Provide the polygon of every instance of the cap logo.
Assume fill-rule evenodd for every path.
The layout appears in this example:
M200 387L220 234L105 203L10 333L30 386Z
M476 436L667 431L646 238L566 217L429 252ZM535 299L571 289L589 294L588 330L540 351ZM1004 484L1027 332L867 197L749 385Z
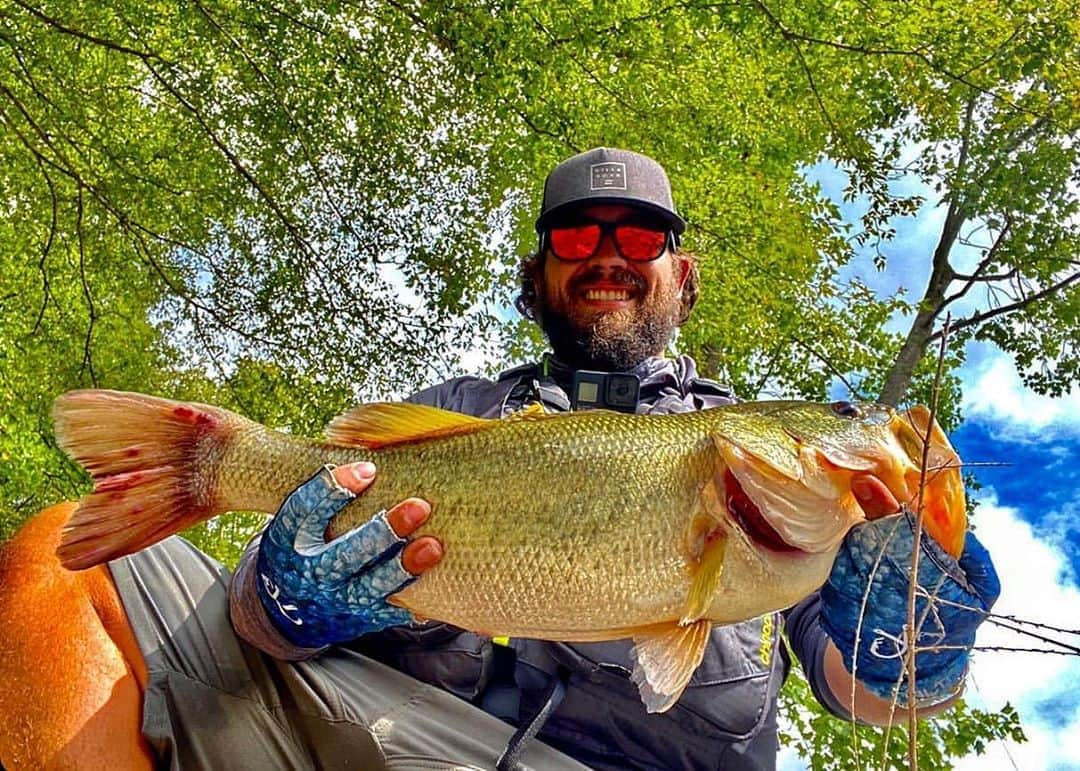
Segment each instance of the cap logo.
M608 162L591 165L591 190L626 190L626 167L624 163L618 162Z

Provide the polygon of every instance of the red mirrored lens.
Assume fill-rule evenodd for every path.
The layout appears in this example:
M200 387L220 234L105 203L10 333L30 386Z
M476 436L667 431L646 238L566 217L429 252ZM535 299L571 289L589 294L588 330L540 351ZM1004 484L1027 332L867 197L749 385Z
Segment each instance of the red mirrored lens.
M586 224L581 226L552 228L550 232L550 247L552 251L558 258L566 260L583 260L592 256L597 249L602 233L601 226L597 224Z
M620 225L615 228L614 237L617 250L627 260L644 261L655 259L662 253L666 242L666 231L659 231L631 225Z

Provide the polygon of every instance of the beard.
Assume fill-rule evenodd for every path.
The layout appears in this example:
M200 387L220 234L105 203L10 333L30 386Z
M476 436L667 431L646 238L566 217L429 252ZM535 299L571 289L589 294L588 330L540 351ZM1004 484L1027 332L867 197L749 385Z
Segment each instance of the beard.
M557 358L572 368L619 372L631 370L647 358L662 354L677 329L681 306L680 290L672 275L658 282L651 293L643 294L646 288L644 280L630 271L617 271L605 274L607 278L634 287L639 301L630 307L600 313L577 310L572 300L554 301L545 290L538 293L537 318ZM571 298L577 295L577 286L598 278L591 273L576 278L567 288Z

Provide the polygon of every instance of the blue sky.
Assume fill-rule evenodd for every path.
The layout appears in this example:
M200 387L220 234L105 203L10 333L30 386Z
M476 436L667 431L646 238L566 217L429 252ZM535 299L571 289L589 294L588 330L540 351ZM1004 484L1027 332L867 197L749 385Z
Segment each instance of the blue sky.
M1080 464L1080 389L1054 400L1024 389L1009 360L991 351L976 351L975 363L965 366L964 425L952 437L963 458L1010 464L974 469L983 488L979 493L980 506L976 514L976 531L994 556L1004 589L995 612L1075 630L1080 629L1080 495L1077 488ZM997 767L1032 769L1080 769L1080 659L1074 656L977 651L972 667L971 700L995 709L1008 701L1018 708L1031 742L1025 745L990 748ZM976 642L981 646L1035 646L1017 635L985 625ZM1056 635L1073 646L1080 645L1080 634Z
M1076 584L1080 572L1080 510L1076 491L1080 485L1080 439L1074 431L1063 425L1044 427L1041 431L1016 434L1010 425L983 413L968 418L952 438L955 447L966 461L1007 465L971 468L980 484L993 491L999 504L1017 508L1038 537L1052 542L1062 549L1071 575L1062 577ZM980 522L976 514L976 528Z
M1024 387L1010 358L987 344L971 343L962 370L964 424L950 437L963 460L975 464L971 469L982 486L976 495L979 504L974 521L978 535L991 551L1004 589L993 612L1080 631L1080 388L1055 400L1035 393ZM1018 709L1029 741L1021 745L999 742L980 758L966 758L956 766L961 769L1080 769L1080 657L1032 653L979 650L974 653L966 698L976 706L997 710L1007 702ZM937 241L944 215L929 193L907 179L898 185L905 192L922 192L928 200L916 217L894 221L898 236L882 249L888 259L885 271L876 271L869 254L860 256L845 272L858 277L884 297L904 288L909 299L918 298L929 277L929 255ZM837 202L845 219L854 223L861 212L861 202L842 203L843 176L824 164L809 171L808 176L821 185L822 193ZM977 647L1036 647L1028 639L985 623L976 642ZM975 255L959 253L959 268L971 267ZM906 331L909 319L897 317L889 328ZM789 755L781 761L786 770L803 766ZM1080 647L1080 633L1061 638ZM964 310L971 310L982 298L972 297Z

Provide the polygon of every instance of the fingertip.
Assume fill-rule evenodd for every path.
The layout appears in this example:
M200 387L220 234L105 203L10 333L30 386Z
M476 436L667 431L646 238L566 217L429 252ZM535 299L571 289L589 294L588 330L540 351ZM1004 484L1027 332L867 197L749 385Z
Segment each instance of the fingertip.
M414 575L418 575L440 562L444 555L444 548L439 540L431 536L424 536L407 545L402 554L402 564L407 571Z
M851 485L851 491L868 520L878 519L895 513L900 510L900 504L885 484L878 477L868 474L861 474L852 478Z
M373 463L365 461L338 466L333 471L333 476L338 484L351 492L360 493L371 483L374 478L376 469Z
M409 535L427 521L431 513L431 504L421 498L409 498L394 506L387 514L387 521L397 535L403 537Z

